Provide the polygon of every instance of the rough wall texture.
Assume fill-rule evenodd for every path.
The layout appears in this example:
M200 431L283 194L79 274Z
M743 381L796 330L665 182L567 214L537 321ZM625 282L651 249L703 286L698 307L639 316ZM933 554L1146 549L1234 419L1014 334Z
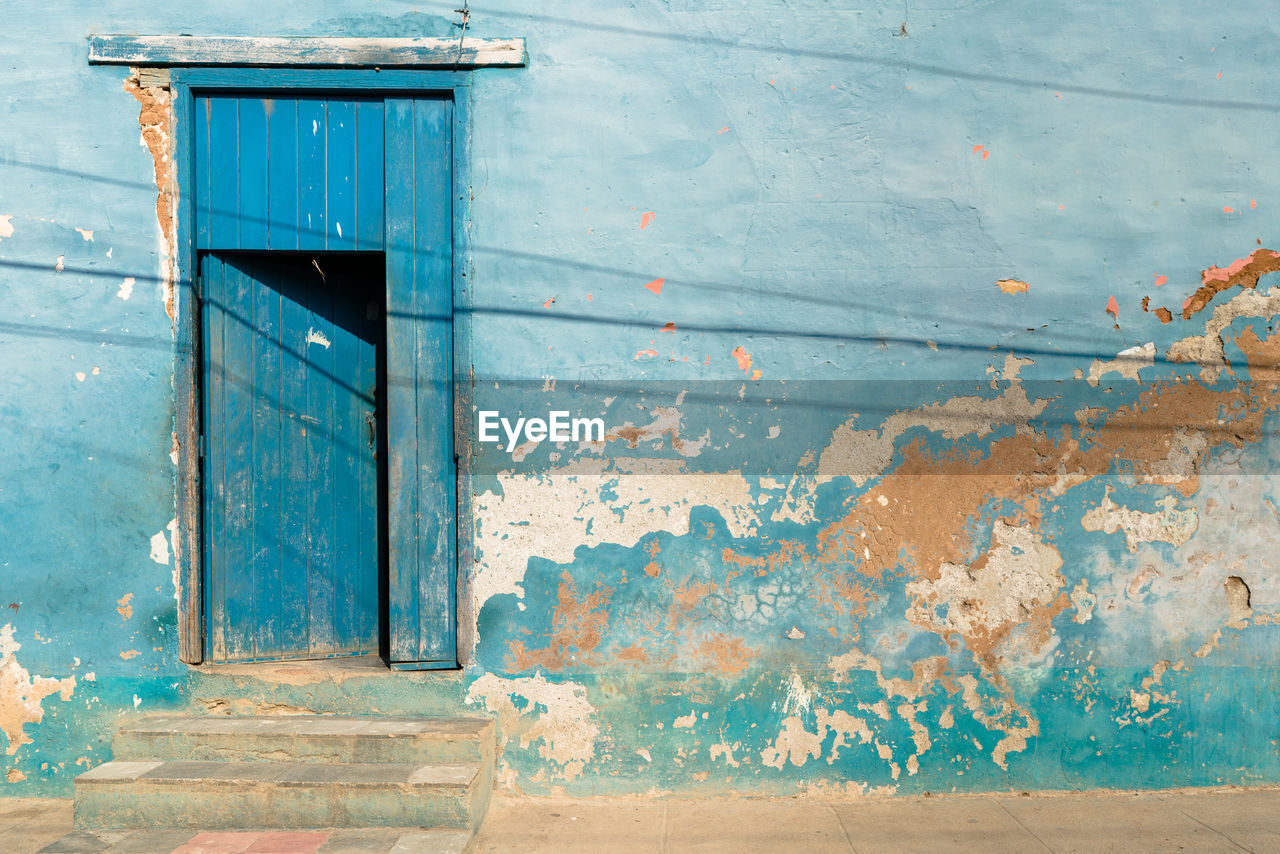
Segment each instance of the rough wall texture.
M85 65L88 32L186 32L235 35L450 35L454 3L370 4L309 4L37 4L7 5L0 45L0 368L0 711L6 795L67 794L73 774L109 757L109 733L124 715L174 708L199 713L334 711L404 714L470 710L501 721L500 785L531 793L707 792L834 793L1159 786L1278 781L1276 426L1280 395L1278 191L1276 37L1263 4L1070 5L939 2L840 10L832 4L682 0L581 4L483 3L471 8L471 34L529 38L530 68L475 75L468 334L476 405L565 405L608 423L605 443L476 450L466 612L474 614L474 648L464 673L340 678L195 672L176 661L174 582L173 341L169 305L164 96L122 87L125 71Z

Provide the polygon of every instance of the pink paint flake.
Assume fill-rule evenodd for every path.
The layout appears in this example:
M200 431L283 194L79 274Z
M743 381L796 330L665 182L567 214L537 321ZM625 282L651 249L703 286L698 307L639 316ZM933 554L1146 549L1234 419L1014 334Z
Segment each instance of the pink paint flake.
M632 360L637 360L643 357L655 357L658 355L656 350L652 349L643 349L636 352L636 353Z
M1226 267L1212 266L1202 272L1202 284L1206 284L1212 281L1221 281L1226 282L1239 273L1250 263L1256 259L1260 260L1269 258L1273 259L1280 258L1280 253L1273 252L1263 249L1258 249L1245 258L1237 259Z
M1107 304L1106 313L1110 314L1118 320L1118 304L1115 297L1111 296Z
M641 218L641 223L640 227L642 230L652 223L655 217L655 212L650 211L643 214Z
M656 295L660 295L664 284L665 284L665 278L658 278L648 283L644 287Z
M1168 276L1158 274L1154 274L1154 286L1158 287L1162 286L1168 282Z
M554 303L556 298L552 297L543 303L545 309L550 309Z
M976 155L980 153L984 162L989 156L989 152L984 145L974 145L972 148L972 153Z

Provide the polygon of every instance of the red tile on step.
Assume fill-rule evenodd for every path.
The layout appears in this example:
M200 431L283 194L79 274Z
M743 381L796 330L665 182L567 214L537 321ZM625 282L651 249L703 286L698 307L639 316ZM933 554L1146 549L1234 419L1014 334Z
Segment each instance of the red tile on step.
M265 834L246 850L244 854L314 854L329 839L329 832L290 832L280 831Z
M173 854L243 854L256 841L265 834L261 832L207 832L198 834L183 845L173 850Z

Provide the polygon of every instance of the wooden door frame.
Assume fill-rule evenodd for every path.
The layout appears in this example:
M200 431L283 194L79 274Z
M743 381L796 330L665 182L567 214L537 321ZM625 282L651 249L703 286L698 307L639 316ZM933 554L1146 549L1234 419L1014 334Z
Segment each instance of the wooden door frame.
M459 367L471 364L470 325L455 322L459 314L471 314L469 222L470 85L468 72L393 70L347 70L256 68L176 68L172 70L174 186L177 201L174 227L175 435L178 452L177 496L178 630L180 660L193 665L205 661L203 598L204 569L202 556L201 405L200 300L196 291L195 186L195 98L200 94L282 92L290 95L331 93L385 97L449 97L452 101L452 239L451 286L445 296L452 329L451 375L455 488L454 513L453 619L456 654L453 661L430 662L422 666L401 665L398 669L445 669L456 667L467 646L457 642L457 626L468 624L458 611L465 600L460 569L472 563L472 539L459 534L470 529L471 507L468 467L469 454L457 451L465 447L470 408L464 405L466 372Z

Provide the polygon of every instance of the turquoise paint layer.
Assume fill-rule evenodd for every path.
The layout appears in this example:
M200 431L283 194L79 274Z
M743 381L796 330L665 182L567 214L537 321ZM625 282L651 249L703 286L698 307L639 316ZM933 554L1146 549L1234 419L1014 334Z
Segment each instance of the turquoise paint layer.
M85 64L88 32L193 32L235 35L452 35L452 3L393 18L348 1L270 11L244 2L146 7L109 1L89 11L68 2L7 10L0 54L6 104L0 135L0 369L0 581L6 704L6 795L67 794L75 771L109 757L108 735L123 715L175 709L241 713L269 707L396 714L491 712L504 724L503 782L531 792L744 791L1142 787L1278 781L1275 745L1274 416L1243 426L1233 389L1268 408L1261 361L1246 371L1248 335L1272 335L1271 278L1223 293L1192 319L1160 324L1155 308L1179 312L1207 270L1271 247L1279 167L1267 147L1280 122L1267 69L1277 57L1261 3L1208 10L1190 3L1117 13L1112 5L934 4L929 8L834 10L827 4L609 3L570 13L510 2L474 12L469 34L528 38L529 68L476 74L473 94L470 289L463 319L478 402L513 400L487 381L533 381L531 408L549 377L612 428L603 482L588 481L591 453L540 446L520 461L477 456L473 663L462 676L397 676L278 686L252 678L197 675L177 661L172 569L174 344L164 302L153 171L120 70ZM1080 465L1085 480L977 499L949 521L963 546L912 560L924 534L895 529L862 552L835 539L911 497L919 520L929 492L892 477L955 452L1019 467L1009 450L1029 430L1062 454L1061 430L1108 453ZM1165 360L1238 293L1243 320L1223 323L1225 368L1187 398L1152 383L1189 371ZM898 413L966 396L993 399L1011 387L1006 354L1017 355L1028 401L1054 398L1028 422L967 414L964 431ZM1110 373L1096 389L1072 375L1150 341L1158 358L1137 384ZM887 459L860 457L820 484L822 454L860 430L889 436ZM1160 428L1142 393L1165 393L1163 413L1191 430L1182 457L1129 440ZM618 468L631 456L680 466L648 500ZM1091 424L1136 402L1149 419L1118 438L1085 437L1077 413ZM1015 568L990 591L952 596L994 561ZM555 496L558 525L536 529L538 496ZM1225 396L1213 419L1194 407L1207 389ZM938 475L934 497L959 493L961 483ZM659 420L658 403L680 414L678 430Z

